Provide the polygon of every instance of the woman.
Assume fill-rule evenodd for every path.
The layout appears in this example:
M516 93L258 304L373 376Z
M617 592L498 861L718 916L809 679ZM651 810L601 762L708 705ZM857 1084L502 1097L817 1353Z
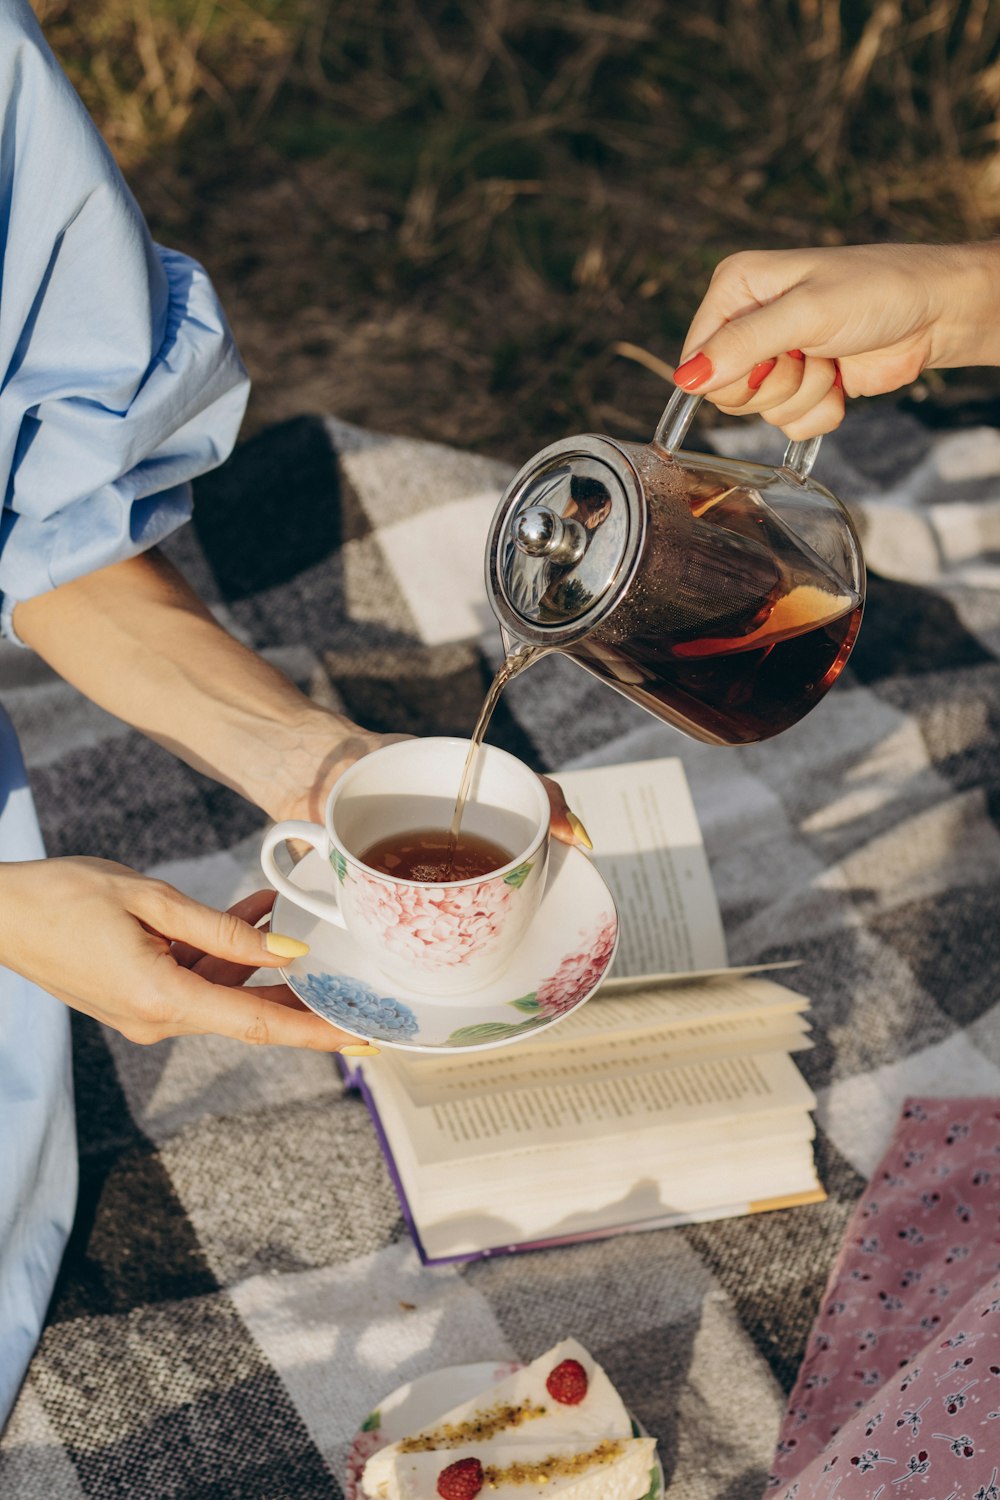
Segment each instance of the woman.
M189 478L221 462L235 440L247 396L247 379L205 272L190 259L156 246L110 156L48 49L25 0L0 0L0 477L0 631L32 649L92 700L254 802L272 818L320 818L326 791L345 766L383 740L314 705L282 676L224 632L172 568L151 548L189 517ZM193 1032L330 1051L366 1051L299 1004L283 985L241 989L248 974L306 950L300 942L258 929L274 898L263 891L222 914L112 862L81 857L46 861L13 729L0 710L0 1427L7 1417L39 1332L75 1206L76 1174L67 1005L82 1010L140 1043ZM554 831L575 838L557 790L550 783Z
M26 0L0 0L0 466L4 503L0 518L0 630L30 647L96 701L280 817L295 809L315 817L324 787L342 765L378 741L308 703L290 684L224 633L171 569L147 550L188 518L190 477L222 461L235 439L247 395L247 380L208 279L195 262L153 246L138 210L83 109L42 41ZM236 988L257 966L276 967L292 945L255 927L271 903L264 893L224 915L106 860L65 859L46 862L13 730L0 710L0 1005L0 1422L6 1417L38 1333L74 1208L76 1171L66 1002L144 1042L193 1030L333 1050L348 1040L317 1017L293 1007L283 985L249 992Z

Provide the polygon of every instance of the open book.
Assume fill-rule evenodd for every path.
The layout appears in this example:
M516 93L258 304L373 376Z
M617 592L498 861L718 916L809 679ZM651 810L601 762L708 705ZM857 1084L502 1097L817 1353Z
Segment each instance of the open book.
M813 1163L812 1094L789 1055L810 1046L804 997L757 973L727 967L724 935L700 830L680 761L661 760L560 774L568 800L592 833L595 861L613 891L620 913L621 939L611 975L590 1003L545 1033L491 1052L437 1056L388 1051L347 1072L348 1084L361 1090L372 1112L409 1227L425 1262L456 1260L818 1201L824 1197Z

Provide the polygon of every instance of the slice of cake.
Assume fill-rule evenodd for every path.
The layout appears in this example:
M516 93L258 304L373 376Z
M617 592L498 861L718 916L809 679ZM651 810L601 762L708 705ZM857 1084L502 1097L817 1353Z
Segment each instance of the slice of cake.
M370 1500L395 1500L403 1494L434 1494L435 1490L401 1489L404 1476L418 1473L415 1482L423 1483L433 1464L399 1468L397 1459L431 1454L438 1461L437 1475L454 1459L440 1456L461 1450L463 1456L502 1473L508 1466L507 1451L514 1444L520 1449L527 1443L536 1453L535 1463L550 1457L595 1453L603 1442L622 1444L622 1453L633 1440L631 1419L605 1372L579 1343L572 1339L563 1341L523 1369L449 1411L423 1429L375 1453L367 1462L362 1477L362 1493ZM545 1492L586 1496L604 1494L601 1490L552 1489L551 1483ZM522 1483L517 1491L523 1498L534 1493ZM644 1487L635 1491L637 1497L647 1493L649 1464ZM606 1452L603 1473L609 1475L610 1454ZM492 1500L501 1492L485 1490Z
M655 1448L653 1438L605 1438L581 1444L567 1442L539 1443L513 1439L481 1449L476 1446L446 1452L397 1453L393 1459L389 1490L390 1500L489 1500L545 1500L558 1496L562 1500L641 1500L648 1495Z

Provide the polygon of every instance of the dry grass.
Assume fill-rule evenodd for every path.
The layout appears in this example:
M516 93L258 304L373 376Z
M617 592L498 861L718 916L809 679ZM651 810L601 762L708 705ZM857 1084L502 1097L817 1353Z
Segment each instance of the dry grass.
M658 0L137 0L37 0L48 34L136 186L158 235L193 251L212 268L256 379L254 422L319 408L378 426L467 443L510 456L576 428L647 433L664 394L663 377L714 262L735 247L884 238L945 239L991 234L1000 214L1000 7L987 0L715 0L692 6Z

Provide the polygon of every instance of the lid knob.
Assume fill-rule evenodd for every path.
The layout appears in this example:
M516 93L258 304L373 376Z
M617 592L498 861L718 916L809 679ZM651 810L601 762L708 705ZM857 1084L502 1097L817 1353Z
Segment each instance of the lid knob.
M531 557L544 558L561 565L573 564L580 560L586 550L587 536L585 528L575 519L564 519L544 505L525 508L516 518L513 528L513 541L519 551Z

